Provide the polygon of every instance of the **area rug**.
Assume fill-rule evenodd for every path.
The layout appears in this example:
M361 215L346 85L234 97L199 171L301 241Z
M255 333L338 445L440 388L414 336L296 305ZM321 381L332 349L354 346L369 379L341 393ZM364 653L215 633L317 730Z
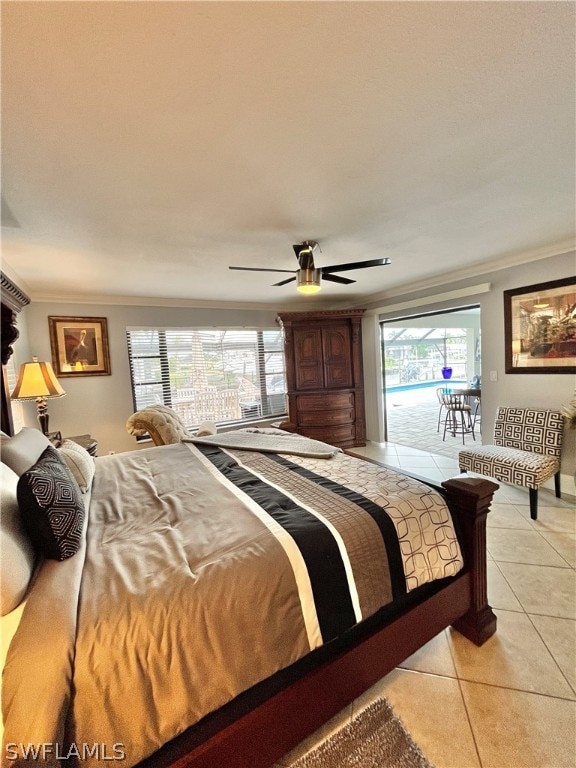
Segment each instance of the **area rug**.
M386 700L379 699L353 718L349 724L343 727L320 745L290 764L289 768L433 768L413 740Z

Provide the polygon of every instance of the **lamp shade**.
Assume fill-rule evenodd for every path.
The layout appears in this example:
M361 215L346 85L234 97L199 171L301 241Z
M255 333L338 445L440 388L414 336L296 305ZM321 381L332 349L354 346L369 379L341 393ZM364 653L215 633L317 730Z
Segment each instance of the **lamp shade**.
M43 399L56 397L60 397L66 394L57 379L55 375L51 364L47 362L39 362L35 356L32 362L26 362L21 365L17 382L11 396L13 400Z

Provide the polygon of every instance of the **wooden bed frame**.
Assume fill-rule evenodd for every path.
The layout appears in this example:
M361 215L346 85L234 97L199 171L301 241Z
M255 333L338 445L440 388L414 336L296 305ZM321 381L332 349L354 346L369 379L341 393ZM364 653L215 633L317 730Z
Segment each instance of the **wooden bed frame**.
M456 576L422 588L423 596L393 618L377 615L357 626L349 637L320 648L290 667L239 696L221 709L209 715L139 764L139 768L268 768L280 758L445 628L451 625L475 644L482 645L496 630L496 618L487 600L486 577L486 516L497 485L490 481L462 475L442 483L442 488L427 482L443 495L455 519L466 565L464 570Z

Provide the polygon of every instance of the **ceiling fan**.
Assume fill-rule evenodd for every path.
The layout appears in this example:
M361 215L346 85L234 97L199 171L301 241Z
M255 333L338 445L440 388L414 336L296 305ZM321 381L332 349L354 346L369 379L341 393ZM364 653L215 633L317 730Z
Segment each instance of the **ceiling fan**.
M320 247L316 241L308 240L300 244L292 245L300 267L296 270L257 268L234 266L228 268L232 270L291 273L293 276L272 285L275 286L282 286L293 281L297 281L297 290L302 293L310 295L318 292L321 288L321 279L328 281L346 285L354 283L354 280L334 274L336 272L346 271L390 264L391 260L387 258L380 258L371 260L341 264L317 268L314 263L314 250Z

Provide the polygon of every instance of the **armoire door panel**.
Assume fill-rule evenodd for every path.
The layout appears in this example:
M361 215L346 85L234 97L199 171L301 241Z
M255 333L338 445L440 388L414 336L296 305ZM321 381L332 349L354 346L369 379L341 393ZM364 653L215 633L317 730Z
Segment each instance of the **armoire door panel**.
M299 390L312 389L323 389L323 379L322 370L319 365L300 365L296 372L296 381Z
M322 389L324 385L323 358L322 353L322 334L320 328L304 329L294 328L295 368L296 389Z
M350 370L349 368L340 364L325 365L324 377L326 388L331 389L339 389L352 386Z
M327 388L340 388L352 386L351 354L350 341L350 330L348 326L322 329L322 337L325 384Z

